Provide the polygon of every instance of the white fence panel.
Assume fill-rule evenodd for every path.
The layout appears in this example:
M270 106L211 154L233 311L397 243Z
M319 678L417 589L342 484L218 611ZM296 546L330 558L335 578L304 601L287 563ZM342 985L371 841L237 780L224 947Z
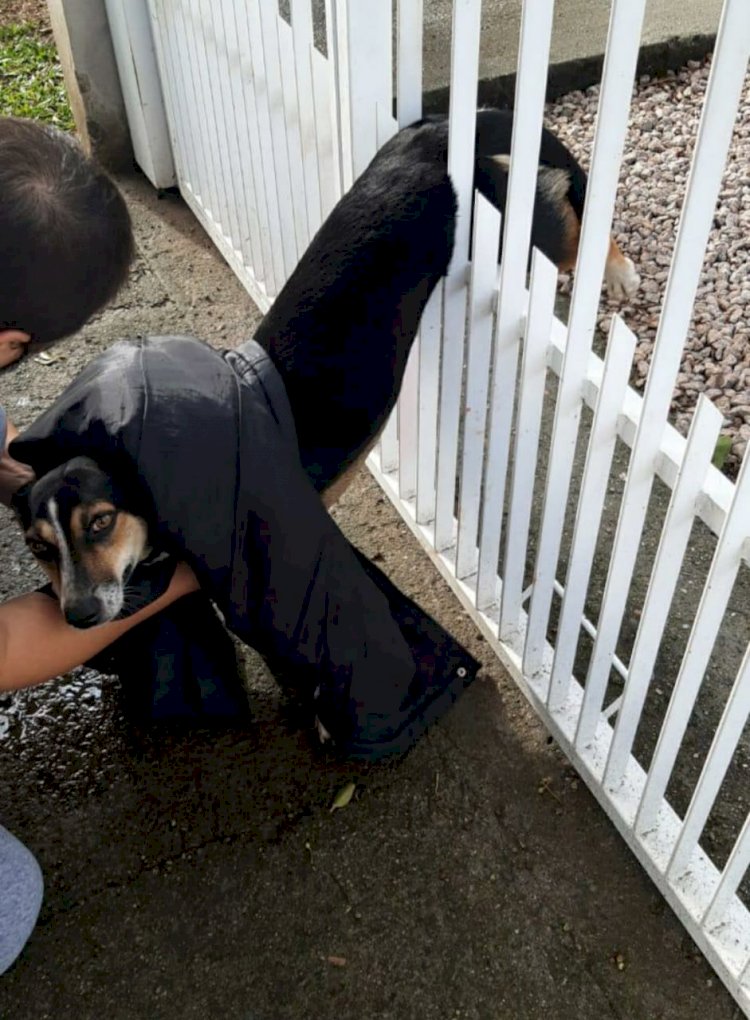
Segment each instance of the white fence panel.
M443 334L436 491L435 541L438 550L444 550L455 541L455 522L454 509L464 351L465 320L467 303L468 259L474 168L474 147L481 12L481 0L455 0L453 7L448 168L456 192L458 205L453 258L443 289Z
M644 3L614 3L582 234L568 327L548 322L540 343L560 381L555 405L541 525L531 587L524 592L535 467L538 457L545 369L533 344L536 323L552 315L552 292L532 278L540 293L529 307L524 277L501 265L499 307L503 310L503 272L509 280L505 326L495 326L492 400L497 402L494 448L486 452L480 499L477 503L476 455L488 436L480 431L486 319L476 318L459 259L444 287L442 377L439 410L431 403L439 370L432 361L419 397L416 503L400 490L398 475L373 462L376 477L622 832L627 841L749 1016L745 969L750 951L750 915L736 893L750 857L750 821L743 829L722 875L697 843L745 719L746 667L742 671L684 821L663 798L681 740L680 728L670 728L663 771L643 771L631 751L694 519L701 518L717 533L731 525L733 504L750 509L750 499L709 466L722 416L708 401L700 400L687 443L666 423L672 375L658 367L675 354L655 354L656 374L648 389L662 390L657 410L625 386L636 338L615 319L604 366L591 351L639 43ZM673 488L630 662L620 661L613 644L583 615L616 436L632 447L648 434L650 458L633 450L628 480L648 462L649 488L657 475ZM739 30L740 7L729 0L715 60L728 68L709 92L722 95L722 121L731 126L737 105L731 83L740 81L747 59L747 35ZM594 409L565 586L556 577L583 403ZM608 644L607 673L613 665L626 682L622 696L604 707L602 681L584 685L572 674L580 632L586 632L600 649ZM511 167L527 166L518 181L531 179L538 151L538 126L530 130L534 100L522 111L516 98L516 126ZM533 194L529 191L513 226L510 201L504 225L504 250L521 251ZM731 563L711 618L716 623L741 560L750 525L733 532ZM703 119L720 177L726 128L715 122L710 102ZM684 341L693 294L682 289L677 351ZM553 592L563 598L553 646L547 642L548 623ZM521 383L514 416L516 352L525 314L527 327L522 340ZM696 677L703 674L713 639L705 623ZM507 468L512 472L507 496L508 528L504 543L500 526ZM701 188L704 222L709 223L717 191ZM436 412L439 418L436 499L432 494L435 451L431 443ZM525 72L542 42L538 37L519 67L519 97ZM636 821L637 812L653 803L656 814L648 831ZM472 259L490 258L490 243L476 236ZM467 46L468 27L457 21L453 48ZM705 237L693 235L692 252L698 266L702 259ZM526 4L527 26L544 17L538 4ZM619 593L627 594L632 568L620 577ZM479 549L474 544L477 517L483 520ZM464 111L471 118L471 101L463 94ZM630 553L634 562L639 542L631 539ZM676 695L686 712L693 700ZM619 627L625 600L613 616ZM732 54L727 49L728 33L735 35ZM462 123L458 101L450 113ZM468 10L456 4L454 19ZM515 428L510 458L505 452ZM529 617L522 609L530 594Z
M397 110L399 127L405 127L419 119L422 114L422 46L423 0L398 0L397 11Z
M668 868L668 876L673 880L679 878L689 863L719 791L735 751L750 711L750 646L746 653L723 715L718 726L705 763L684 820L681 832L673 851Z
M299 196L295 199L292 186L290 161L287 146L287 137L277 30L279 19L277 6L257 0L249 0L249 10L252 14L250 29L253 42L253 60L258 62L258 74L263 76L270 129L271 143L269 162L273 169L276 191L276 203L281 230L281 238L285 280L291 274L298 260L298 242L295 224L295 210L298 206Z
M331 106L331 96L336 92L330 63L310 44L310 55L312 71L315 121L318 180L320 193L321 221L330 213L340 195L340 176L339 145L336 130L337 121L333 116Z
M420 407L421 339L418 335L406 368L398 407L388 424L381 449L381 464L397 462L399 473L399 491L401 498L410 499L416 496L418 483L419 419ZM399 127L405 127L420 119L422 112L422 42L423 0L399 0L397 7L396 109ZM428 343L427 358L432 356ZM398 450L394 445L397 438Z
M421 524L427 524L434 520L436 509L436 473L437 451L438 410L440 383L440 352L442 313L442 288L438 286L429 300L422 317L420 328L418 397L418 433L416 519Z
M149 11L179 186L194 212L261 308L268 309L312 237L341 194L342 166L340 90L348 93L361 80L355 65L353 81L343 81L339 58L349 60L339 35L329 58L315 48L313 10L310 0L291 0L289 21L282 17L274 0L216 0L149 0ZM384 53L381 13L381 32L372 32L371 45L377 55ZM367 141L372 155L377 149L377 135ZM388 68L380 73L381 86L390 73ZM375 126L377 114L374 108L371 119Z
M577 739L579 745L590 740L615 648L651 491L654 460L658 451L661 427L668 416L671 397L687 332L739 100L747 62L750 22L746 5L728 3L720 29L684 205L647 383L641 420L633 449L593 652L586 683L586 696Z
M484 476L485 511L483 518L479 556L482 567L477 576L477 607L484 609L494 602L496 595L496 579L501 537L502 511L508 465L515 386L525 293L525 253L529 250L542 124L543 109L552 26L553 0L544 0L533 4L524 4L519 47L519 64L506 215L503 241L504 249L519 253L517 257L503 260L501 267L493 369L493 387L490 405L487 465Z
M155 187L166 188L176 184L176 171L171 140L173 136L167 111L158 69L152 28L146 0L105 0L107 14L135 157L138 164Z
M284 112L284 124L286 131L286 148L297 245L295 264L304 251L311 233L308 222L307 199L307 191L305 179L305 163L302 144L301 121L298 98L294 36L292 28L278 17L276 21ZM314 149L310 150L310 156L314 155Z
M627 677L603 780L607 789L616 790L622 780L656 660L657 654L693 524L696 503L708 471L719 434L722 418L720 413L705 397L700 398L689 434L683 462L674 486L641 615L640 623L629 662Z
M735 489L734 498L719 539L701 600L650 769L647 784L635 823L637 831L642 832L652 827L666 788L722 620L742 559L749 528L747 513L750 502L750 459L745 457Z
M530 609L529 629L524 654L524 673L533 674L541 669L546 634L580 418L582 377L592 343L612 219L645 4L645 0L613 0L596 128L575 279L568 324L568 336L558 398L555 410L554 435L549 463L543 522L536 559L535 580Z
M314 94L312 53L314 49L312 12L308 0L291 0L291 34L294 53L294 69L298 109L301 151L301 159L304 181L308 235L313 236L323 220L318 163L317 130Z
M540 251L533 252L529 300L529 306L523 343L523 355L520 378L515 440L512 456L511 492L508 519L508 532L514 539L506 545L499 621L499 636L504 640L518 636L522 613L524 572L526 564L534 483L536 473L547 370L547 350L554 312L557 270ZM496 553L493 546L489 552L480 549L479 578L485 573L494 577L493 587L497 587L497 572ZM490 561L483 563L482 555L490 555ZM482 598L478 590L477 601Z
M478 192L474 201L473 259L470 273L468 331L469 342L467 359L463 440L456 561L456 575L463 580L478 568L478 531L486 430L488 392L497 273L496 260L485 254L499 249L501 220L500 213Z
M579 636L579 623L585 617L584 608L602 516L617 435L617 426L635 349L635 338L618 316L613 316L601 386L598 396L583 473L559 625L559 637L555 648L547 705L551 712L559 710L566 700Z

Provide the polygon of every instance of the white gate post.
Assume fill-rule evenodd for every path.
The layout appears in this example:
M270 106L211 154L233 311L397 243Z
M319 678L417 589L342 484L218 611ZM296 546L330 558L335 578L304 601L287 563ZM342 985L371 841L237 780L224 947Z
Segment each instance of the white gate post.
M153 185L158 188L172 187L177 181L159 69L156 56L147 0L105 0L115 58L124 100L133 148L136 161Z

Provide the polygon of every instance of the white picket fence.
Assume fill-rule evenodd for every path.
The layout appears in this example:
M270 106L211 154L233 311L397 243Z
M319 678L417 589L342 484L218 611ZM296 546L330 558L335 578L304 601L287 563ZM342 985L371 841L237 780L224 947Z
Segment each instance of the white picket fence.
M710 466L722 415L702 397L686 441L666 423L750 50L748 0L726 0L644 398L627 386L636 337L615 315L604 361L591 352L646 0L614 0L580 247L567 326L554 316L556 270L536 251L528 290L522 253L528 247L554 0L526 0L522 21L508 205L504 220L479 196L474 207L473 254L468 259L481 0L453 0L449 169L460 200L456 252L448 275L427 307L398 408L369 464L376 478L746 1014L750 1017L750 913L737 893L750 860L750 818L743 825L721 869L699 843L750 712L750 651L746 653L718 725L705 736L710 746L681 818L665 796L738 571L750 548L750 468L746 460L734 485ZM185 198L260 307L267 309L327 212L384 141L421 112L422 0L399 0L397 14L394 80L391 3L326 0L325 54L315 46L311 0L290 0L290 18L280 15L277 0L147 0L179 185ZM693 524L698 517L716 537L713 558L654 752L644 768L632 752ZM671 496L627 663L616 652L655 478L669 485ZM597 620L584 615L617 439L631 451ZM592 409L564 577L557 574L584 407ZM539 519L532 528L542 443L550 371L558 378ZM585 676L573 675L582 634L594 641ZM611 669L625 682L618 698L607 697ZM496 252L501 228L508 257L497 271ZM135 9L130 0L107 0L111 9ZM558 621L550 623L553 599L560 602Z

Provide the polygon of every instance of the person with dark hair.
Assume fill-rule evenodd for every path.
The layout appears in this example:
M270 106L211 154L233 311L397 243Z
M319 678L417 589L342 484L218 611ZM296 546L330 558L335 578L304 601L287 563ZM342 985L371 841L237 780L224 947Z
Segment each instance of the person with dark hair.
M128 208L114 183L82 150L74 138L48 125L15 118L0 118L0 369L14 364L30 349L40 349L79 330L87 320L113 298L126 279L135 250ZM67 626L54 599L34 592L5 604L0 632L0 658L5 656L9 641L18 642L32 660L42 646L54 652L56 664L78 664L168 604L197 589L197 582L187 567L180 564L165 595L126 620L115 621L95 636ZM43 885L41 870L31 852L0 824L0 975L12 965L32 932L42 903ZM30 470L10 457L6 447L17 434L0 404L0 501L8 504L13 493L32 477Z
M116 294L126 279L135 249L127 204L110 178L91 160L87 158L74 138L51 126L17 118L0 118L0 361L0 368L15 362L29 346L38 349L75 332Z

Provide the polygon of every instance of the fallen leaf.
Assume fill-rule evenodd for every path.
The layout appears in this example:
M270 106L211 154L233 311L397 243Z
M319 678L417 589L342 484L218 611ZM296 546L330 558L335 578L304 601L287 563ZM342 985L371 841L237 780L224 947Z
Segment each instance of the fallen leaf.
M720 435L716 444L714 454L712 459L712 463L717 469L721 470L732 448L732 437L725 435Z
M330 808L331 813L338 809L345 808L351 801L356 789L356 783L350 782L343 786L336 795Z

